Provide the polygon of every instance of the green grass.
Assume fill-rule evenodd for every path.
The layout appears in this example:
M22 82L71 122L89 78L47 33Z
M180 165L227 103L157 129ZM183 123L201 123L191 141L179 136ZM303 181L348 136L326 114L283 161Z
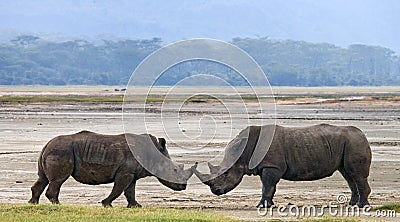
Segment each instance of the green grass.
M14 95L12 96L8 95L6 96L0 96L0 103L28 103L51 102L63 102L86 103L122 103L124 99L123 95L81 95L28 95L30 96ZM217 97L205 95L198 95L187 98L185 95L169 95L169 96L154 94L155 95L141 96L130 96L125 99L128 102L141 102L145 101L149 103L164 102L166 101L171 102L177 101L178 102L185 100L188 102L216 102L220 99L239 100L243 100L247 102L256 102L260 99L263 100L263 98L259 98L253 95L242 95L241 97L224 95ZM277 94L274 99L277 101L288 101L305 98L322 99L338 99L344 97L356 96L352 94L347 95L343 94L291 94ZM396 102L400 101L400 96L383 94L378 96L374 95L368 95L366 99L378 101L391 101Z
M231 218L220 215L221 214L206 213L199 210L195 210L147 207L141 208L131 208L133 209L119 207L111 208L107 208L90 206L58 205L41 204L39 205L0 205L0 221L24 221L35 222L54 221L58 222L83 221L155 221L238 221Z
M128 209L123 207L105 208L98 206L61 205L42 204L38 205L14 205L0 204L0 222L7 221L29 221L35 222L54 221L58 222L81 221L168 221L240 221L236 219L227 217L217 213L205 212L200 209L186 209L164 208L149 207ZM373 219L374 218L323 217L321 218L306 218L300 219L297 221L312 222L332 222L349 221L349 222ZM391 203L372 209L375 210L391 210L400 211L400 203ZM271 221L280 221L278 218Z
M121 103L124 101L124 97L122 95L116 96L78 96L74 95L70 96L63 96L53 95L51 96L0 96L0 102L5 103L28 103L51 102L70 102L85 103L89 102L96 103ZM186 99L186 102L215 102L219 99L209 96L195 96L188 98L181 96L172 96L166 97L162 95L151 95L146 97L145 96L141 97L139 96L135 97L131 97L125 98L125 101L130 102L141 102L145 101L149 103L162 102L167 101L171 102L175 101L179 102ZM244 96L242 100L251 101L255 100L258 98L249 96ZM229 99L236 99L239 97L223 97Z
M123 96L69 96L3 96L1 97L0 98L0 102L15 103L17 102L22 103L22 102L27 103L48 102L122 102L123 100Z
M375 210L395 210L395 211L400 213L400 203L389 203L391 204L386 204L382 206L374 208L372 209Z
M332 218L313 218L301 220L299 221L303 222L360 222L361 220L362 219L345 218L337 218L332 217Z

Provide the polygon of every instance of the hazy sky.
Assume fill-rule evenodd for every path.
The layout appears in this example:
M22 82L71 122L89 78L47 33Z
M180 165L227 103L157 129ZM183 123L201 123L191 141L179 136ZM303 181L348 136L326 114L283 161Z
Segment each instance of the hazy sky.
M286 39L303 40L313 42L328 42L343 46L355 43L378 45L384 46L400 52L400 0L293 0L285 1L275 0L257 1L235 0L205 1L198 0L186 1L172 1L124 0L84 1L62 0L57 1L47 0L34 1L30 0L1 0L0 5L0 23L1 39L17 32L26 32L55 36L84 36L88 37L101 36L114 36L134 38L143 38L160 37L167 42L189 38L212 38L224 40L229 40L235 37L249 37L266 36L276 39Z

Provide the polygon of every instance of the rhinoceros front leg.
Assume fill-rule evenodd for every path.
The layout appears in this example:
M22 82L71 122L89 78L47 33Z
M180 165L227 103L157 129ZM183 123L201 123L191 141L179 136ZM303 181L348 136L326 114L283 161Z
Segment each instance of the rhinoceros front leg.
M104 207L112 207L111 203L119 196L120 196L125 189L130 185L134 177L134 175L132 174L117 174L116 179L115 177L114 185L112 191L109 196L105 199L101 201L101 202Z
M263 208L267 207L268 208L274 205L274 202L272 200L276 190L276 186L270 187L269 190L263 184L262 189L262 197L258 205L257 204L257 208Z
M127 208L135 207L141 207L141 206L135 199L135 189L136 181L134 178L133 180L129 186L125 189L124 194L128 202Z
M274 168L264 168L260 176L261 181L263 186L262 187L262 197L257 207L260 208L270 207L274 204L272 199L273 199L276 189L276 185L279 181L282 175L280 171Z

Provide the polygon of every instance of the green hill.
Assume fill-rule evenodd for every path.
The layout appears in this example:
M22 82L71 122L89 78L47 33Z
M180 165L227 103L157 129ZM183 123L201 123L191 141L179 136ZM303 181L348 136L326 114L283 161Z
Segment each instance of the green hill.
M15 37L9 44L0 44L0 85L126 85L132 72L139 63L148 55L163 46L162 40L158 38L136 40L126 39L95 43L84 40L73 40L61 42L45 41L36 36L28 35ZM338 86L351 85L355 86L370 85L378 86L385 85L400 85L400 59L392 50L383 47L357 44L344 48L326 43L310 43L302 41L268 39L269 38L234 38L231 42L250 54L259 64L266 74L271 85L294 86ZM222 78L233 85L246 85L245 80L232 69L221 64L213 62L201 61L188 61L175 66L166 71L157 82L156 85L173 85L183 78L200 73L212 74Z

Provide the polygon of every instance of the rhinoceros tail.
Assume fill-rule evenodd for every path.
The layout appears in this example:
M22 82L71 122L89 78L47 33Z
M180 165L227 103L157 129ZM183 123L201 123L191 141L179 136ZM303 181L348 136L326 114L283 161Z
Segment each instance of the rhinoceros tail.
M43 156L44 152L47 147L48 144L46 144L44 148L42 150L39 157L38 162L38 174L39 178L46 179L47 181L47 177L44 170L43 163L44 165L43 160Z

